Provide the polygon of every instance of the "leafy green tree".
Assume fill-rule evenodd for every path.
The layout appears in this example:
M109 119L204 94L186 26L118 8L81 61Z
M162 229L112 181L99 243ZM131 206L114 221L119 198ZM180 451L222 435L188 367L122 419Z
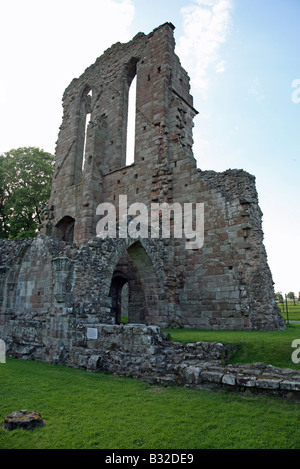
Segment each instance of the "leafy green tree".
M281 292L276 292L275 295L275 299L280 302L283 302L283 296Z
M295 294L294 292L290 292L287 294L287 298L294 300L294 306L295 304L295 298L296 300Z
M12 239L32 237L36 236L38 228L41 222L41 216L43 208L49 199L54 167L54 156L36 147L25 147L12 150L1 155L0 156L0 238L8 238Z

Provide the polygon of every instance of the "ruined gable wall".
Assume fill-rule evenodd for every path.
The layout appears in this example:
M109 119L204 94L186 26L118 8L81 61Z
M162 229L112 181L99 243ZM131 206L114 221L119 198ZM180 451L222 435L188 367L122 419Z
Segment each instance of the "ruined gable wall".
M35 298L34 314L45 314L65 320L114 323L110 290L114 272L127 252L135 266L144 297L144 323L165 326L242 329L285 327L274 301L272 279L267 263L261 227L261 214L258 204L254 178L245 172L236 170L220 173L197 170L192 150L192 122L196 112L190 92L189 79L174 51L173 26L166 22L147 36L141 33L128 43L114 45L66 89L63 100L64 114L57 144L55 172L48 214L42 232L59 239L59 222L65 227L73 220L75 246L70 247L48 236L43 239L45 253L33 251L41 240L34 241L30 250L35 259L22 258L12 270L20 282L19 270L24 268L26 292L23 304L32 305L29 289L31 271L34 275L34 290L40 298ZM149 207L151 203L204 203L204 245L198 250L186 250L185 239L133 240L95 239L97 219L96 208L100 202L118 203L118 196L126 194L129 204L140 201ZM135 162L126 167L125 154L128 89L135 73L137 77L136 132ZM85 160L83 168L83 126L88 112L92 116L87 130ZM6 312L16 307L16 295L7 302ZM47 284L46 296L41 298L42 278ZM24 314L21 304L17 310ZM39 312L39 301L43 306Z
M114 196L121 187L115 187L126 173L126 193L130 196L130 187L135 187L134 200L141 187L144 191L138 193L139 202L149 203L151 197L152 183L151 179L161 166L167 171L169 155L169 140L183 141L187 151L191 152L192 141L191 122L196 112L192 107L192 98L189 93L188 77L174 53L173 26L167 23L146 36L140 33L128 44L116 44L109 49L78 79L73 81L66 90L63 100L64 113L56 150L56 165L51 196L49 221L53 229L48 230L48 234L56 234L55 225L66 216L71 217L75 220L75 242L80 245L96 234L96 208L99 203L115 201L109 196L112 191ZM137 79L135 167L132 171L128 168L125 173L116 174L126 165L126 143L128 92L131 81L136 73ZM88 126L84 166L81 170L83 149L82 142L83 120L90 109L91 119ZM184 133L180 128L182 118L177 116L177 108L183 104L189 109L185 119L187 123ZM139 181L134 180L139 171Z

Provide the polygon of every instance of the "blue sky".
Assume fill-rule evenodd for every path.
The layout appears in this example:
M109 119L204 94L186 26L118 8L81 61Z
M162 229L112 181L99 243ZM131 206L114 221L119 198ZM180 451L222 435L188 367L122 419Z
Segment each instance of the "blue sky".
M140 31L148 33L167 20L175 25L176 50L191 79L191 91L194 97L194 105L200 114L195 118L194 137L194 154L200 168L221 171L231 168L241 168L255 175L263 219L265 242L276 290L300 292L299 253L300 217L299 210L300 192L299 188L300 168L300 65L299 42L300 0L51 0L0 0L0 153L22 146L37 146L53 153L62 115L61 99L64 90L73 78L79 76L104 50L117 41L126 42Z

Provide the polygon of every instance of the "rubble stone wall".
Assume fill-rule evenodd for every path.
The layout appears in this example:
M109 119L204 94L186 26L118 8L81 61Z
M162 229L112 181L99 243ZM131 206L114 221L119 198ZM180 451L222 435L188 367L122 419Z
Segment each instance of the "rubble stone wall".
M41 321L34 320L18 323L18 327L13 327L12 335L9 322L1 331L0 338L7 341L7 352L10 356L27 360L38 360L80 368L95 372L106 372L124 377L131 377L159 385L176 384L196 389L230 390L268 394L300 401L300 371L292 369L282 369L262 363L247 365L226 365L235 349L225 344L213 342L201 342L186 344L170 341L168 335L164 333L156 326L135 325L81 324L62 316Z

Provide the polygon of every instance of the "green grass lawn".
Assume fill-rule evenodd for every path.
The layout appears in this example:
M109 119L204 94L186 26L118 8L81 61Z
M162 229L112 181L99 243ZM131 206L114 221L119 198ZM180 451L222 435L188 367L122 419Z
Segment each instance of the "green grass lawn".
M6 364L0 364L0 422L12 411L21 409L38 410L47 422L45 426L32 431L20 430L8 431L0 428L0 448L21 449L89 448L110 449L198 449L206 448L215 449L229 448L249 449L300 448L300 404L268 397L260 397L236 394L231 392L218 392L194 390L174 386L166 387L154 387L136 380L116 377L100 373L93 373L61 366L35 362L8 359Z
M294 305L294 300L288 300L287 303L287 309L286 306L286 302L282 303L278 303L279 308L280 306L281 313L285 320L289 319L289 321L300 321L300 303L297 299ZM288 308L288 312L287 314L287 310Z
M8 431L0 428L0 448L26 449L45 448L153 449L196 449L209 448L213 449L236 448L300 448L300 404L281 400L271 397L261 397L225 392L200 391L176 387L153 386L131 379L120 378L101 373L93 373L50 364L7 359L6 364L0 364L0 423L11 411L24 409L40 411L47 422L46 426L30 432L22 430ZM291 345L294 339L300 339L300 324L291 324L283 331L265 332L245 331L170 330L172 340L184 342L215 341L237 345L239 350L229 359L230 363L249 363L262 362L276 366L300 369L300 364L295 364L290 360L293 349Z
M179 341L185 343L201 341L213 341L230 344L238 346L238 350L229 360L230 363L249 363L262 362L280 367L300 369L300 364L293 364L291 357L292 353L295 349L291 347L293 340L300 339L300 324L289 324L284 331L273 331L269 332L257 331L233 331L223 330L217 331L207 330L179 329L168 330L173 341Z

